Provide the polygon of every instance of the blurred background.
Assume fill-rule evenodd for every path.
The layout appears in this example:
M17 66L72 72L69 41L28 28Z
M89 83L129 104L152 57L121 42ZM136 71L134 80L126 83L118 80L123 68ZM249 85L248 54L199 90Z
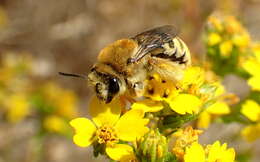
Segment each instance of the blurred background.
M215 12L219 11L236 16L239 20L248 30L253 40L260 40L260 17L259 13L260 7L260 0L138 0L47 0L0 0L0 135L0 162L69 162L73 161L77 162L106 161L101 158L95 159L92 155L91 148L80 148L73 144L71 139L72 131L67 122L74 117L87 116L88 99L93 93L84 80L63 77L58 75L58 71L83 74L87 74L101 49L109 43L122 38L126 38L153 27L168 24L174 24L180 31L179 35L186 42L194 57L201 61L205 60L205 48L202 42L202 34L205 29L205 23L208 16ZM252 151L251 161L259 161L260 156L259 142L250 143L234 138L234 134L239 134L240 128L239 124L222 125L217 123L211 125L201 138L202 143L211 143L216 140L227 142L239 152ZM245 83L237 78L230 76L224 79L227 90L234 92L243 97L248 90Z

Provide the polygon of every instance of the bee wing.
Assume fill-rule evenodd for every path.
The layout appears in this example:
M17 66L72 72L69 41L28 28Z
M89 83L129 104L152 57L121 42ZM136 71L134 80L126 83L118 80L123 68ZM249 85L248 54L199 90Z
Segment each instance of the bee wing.
M139 34L132 38L133 39L138 42L139 46L139 48L135 55L131 58L129 59L129 63L133 63L138 61L144 57L146 55L153 50L160 48L162 48L162 45L171 41L172 41L173 38L177 36L178 32L176 28L174 26L170 25L166 25L164 26L158 27L144 32Z

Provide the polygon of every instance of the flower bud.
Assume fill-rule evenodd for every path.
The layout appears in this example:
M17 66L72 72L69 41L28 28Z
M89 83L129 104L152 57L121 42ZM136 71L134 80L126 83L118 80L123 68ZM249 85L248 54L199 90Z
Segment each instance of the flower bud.
M167 140L165 136L161 135L157 128L156 130L152 130L139 140L137 144L137 153L139 157L142 157L142 159L146 159L147 161L154 162L161 162L166 161L163 159L165 159L168 152Z

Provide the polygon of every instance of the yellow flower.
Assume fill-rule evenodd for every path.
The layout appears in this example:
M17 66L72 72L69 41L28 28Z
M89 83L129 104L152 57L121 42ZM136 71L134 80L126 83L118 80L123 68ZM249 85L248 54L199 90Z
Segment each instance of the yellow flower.
M242 137L244 137L244 139L250 142L254 141L255 140L260 137L260 105L256 102L253 100L249 100L251 99L247 100L246 101L242 106L241 111L241 113L249 119L254 122L258 122L255 124L251 124L245 127L241 132Z
M243 129L241 132L242 137L246 140L250 142L252 142L259 138L260 138L260 123L258 123L253 125L249 125L244 128Z
M248 84L251 86L252 90L260 91L260 83L259 85L260 79L260 52L259 44L257 44L253 46L254 57L250 58L242 64L242 66L248 73L252 75L252 77L248 79Z
M235 17L231 16L225 16L224 21L226 31L231 34L242 32L244 29L241 24L237 21Z
M66 133L66 131L68 127L67 123L60 117L59 116L51 115L52 116L48 116L44 119L43 123L43 127L50 132L59 133Z
M144 125L148 124L149 119L143 119L144 113L141 109L135 109L131 110L120 116L121 112L121 107L117 99L113 100L110 104L105 104L100 101L95 97L91 100L90 107L90 113L92 117L93 122L86 118L76 118L70 122L71 126L77 131L73 138L75 144L81 147L86 147L90 145L95 141L100 144L106 145L106 151L108 155L112 158L118 155L114 155L113 152L117 153L117 151L113 151L113 149L119 150L116 146L119 140L126 141L134 141L139 138L146 133L149 129ZM128 146L122 146L121 149L126 147L126 152L129 152Z
M43 86L43 95L46 100L46 102L52 105L55 109L55 114L66 118L69 119L71 119L77 116L78 112L77 111L77 97L74 92L60 87L55 83L53 82L49 82Z
M227 144L225 144L221 145L219 141L217 141L212 145L208 145L205 150L201 145L196 142L194 142L191 146L186 148L186 151L184 157L184 162L191 162L195 161L202 162L217 162L215 161L222 162L234 162L235 158L235 152L233 148L231 148L227 149Z
M214 28L219 32L223 31L223 26L220 20L214 16L210 16L208 19L208 22L210 26L211 24L213 29Z
M5 106L7 110L7 120L11 122L15 123L24 119L30 112L30 107L28 99L24 94L19 93L17 94L13 94L11 97L10 95L6 101L5 99Z
M260 43L258 42L259 43L254 43L253 46L253 51L255 56L260 63Z
M244 32L245 33L242 33L238 35L238 34L233 36L232 41L234 44L235 45L238 47L239 47L243 48L248 46L250 42L250 35L249 37L248 33Z
M173 82L173 81L162 79L158 74L154 74L154 75L150 77L147 81L147 88L146 88L144 96L149 98L155 101L162 101L166 98L170 97L175 96L178 94L178 89L177 91L176 86Z
M222 146L219 141L217 141L212 145L207 146L208 158L208 162L214 162L218 161L223 162L233 162L235 159L235 152L233 148L231 148L227 149L227 145L225 142Z
M184 156L184 162L205 162L205 152L202 146L196 142L194 142L191 146L186 148L186 152Z
M180 129L174 133L173 132L172 137L176 138L174 143L172 151L176 156L179 159L183 159L183 157L185 153L185 148L186 148L192 145L193 143L198 142L198 136L203 132L200 130L196 130L194 129L190 126L189 126L184 129Z
M220 47L220 54L224 57L229 57L231 54L233 46L231 41L226 41L221 43L219 49Z
M192 66L194 67L189 67L185 70L183 79L179 83L182 89L186 89L193 86L194 87L198 88L199 87L204 83L205 79L205 74L204 70L199 67L196 67Z
M197 126L200 128L208 128L209 124L210 124L213 117L214 116L216 116L228 114L230 113L230 109L228 105L224 102L222 101L218 101L207 108L201 113L198 119Z
M213 46L220 43L222 39L220 35L217 33L210 33L208 37L208 45Z
M260 108L259 104L252 100L247 100L242 106L241 113L245 116L252 121L259 121L260 119Z
M55 104L57 107L56 114L57 112L57 114L66 118L71 119L74 117L76 117L78 112L77 111L77 107L76 102L77 104L77 98L75 94L71 91L67 90L65 90L59 95L59 99L58 97Z
M134 109L141 109L145 112L157 112L163 109L163 106L161 102L155 101L148 99L144 99L146 100L138 101L132 104L131 108Z
M117 144L112 148L110 147L106 149L106 152L109 157L114 160L122 162L138 162L138 161L135 155L132 147L128 145L124 144Z
M156 74L149 78L147 82L147 87L145 97L150 97L147 99L133 103L132 109L141 109L147 112L156 112L162 110L164 107L161 101L166 102L170 106L172 110L178 113L183 115L187 113L191 114L195 112L196 113L198 112L202 102L196 95L198 95L200 86L204 83L205 79L205 73L201 68L197 67L190 67L185 69L183 77L181 81L175 83L169 80L163 80L160 76ZM183 91L186 92L182 94L178 94Z
M198 118L197 125L200 128L207 128L211 122L214 118L222 115L229 114L230 112L230 108L228 104L225 101L224 95L226 91L225 90L224 86L221 83L217 82L213 84L217 88L214 95L214 98L218 100L217 101L208 107L200 114Z
M176 113L181 114L183 115L187 113L191 114L196 113L198 113L202 104L202 101L197 97L193 95L187 94L181 94L176 97L172 99L166 99L166 101L169 105L173 111L178 112Z

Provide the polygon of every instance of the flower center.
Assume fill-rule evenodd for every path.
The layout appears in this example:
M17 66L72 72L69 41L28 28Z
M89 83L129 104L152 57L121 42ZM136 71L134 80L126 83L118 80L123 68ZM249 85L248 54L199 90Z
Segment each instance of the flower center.
M115 129L112 127L107 125L103 125L105 126L101 126L96 132L96 135L98 139L98 141L97 139L98 143L103 144L113 145L113 144L118 142L119 140L116 133Z

